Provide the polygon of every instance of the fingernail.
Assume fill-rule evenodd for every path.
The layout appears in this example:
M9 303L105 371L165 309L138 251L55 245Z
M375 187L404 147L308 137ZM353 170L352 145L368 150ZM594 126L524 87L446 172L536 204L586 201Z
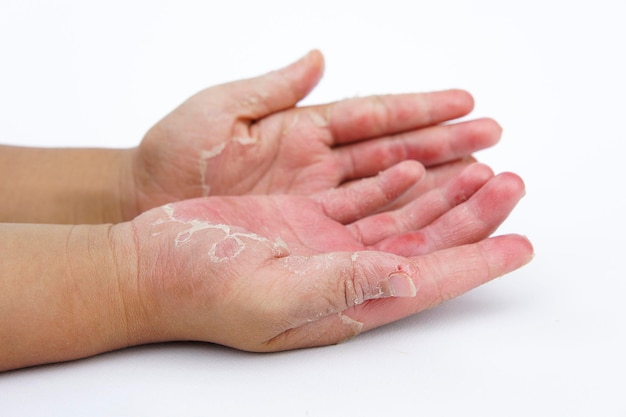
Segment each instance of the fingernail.
M415 285L411 277L404 273L397 272L390 275L387 281L389 288L390 295L396 297L414 297L417 293Z

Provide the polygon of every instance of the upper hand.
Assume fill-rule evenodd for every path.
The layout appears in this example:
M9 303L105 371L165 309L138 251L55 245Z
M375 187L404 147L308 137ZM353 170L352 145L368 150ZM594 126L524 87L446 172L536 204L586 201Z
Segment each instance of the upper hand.
M311 91L322 76L324 59L318 51L314 51L289 66L259 77L209 88L190 98L152 128L131 156L132 187L130 200L133 207L127 210L130 218L146 210L169 202L209 195L271 194L282 193L309 195L330 189L348 181L371 176L403 160L415 159L429 168L468 157L472 152L493 145L500 137L500 127L489 118L448 125L439 124L466 115L473 107L472 97L464 91L455 90L432 93L379 96L349 99L329 104L305 107L293 107ZM467 163L462 162L443 169L437 168L413 191L416 195L439 185L460 171Z

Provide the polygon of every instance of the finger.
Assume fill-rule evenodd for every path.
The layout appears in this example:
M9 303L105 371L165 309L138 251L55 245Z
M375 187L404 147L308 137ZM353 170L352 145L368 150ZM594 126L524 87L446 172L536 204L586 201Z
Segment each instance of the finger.
M418 272L414 264L407 259L393 254L371 251L362 251L358 252L334 252L311 256L289 256L273 260L289 273L291 279L283 281L280 288L282 304L282 322L290 323L289 329L341 312L346 309L363 303L368 300L390 297L413 297L419 287L419 282L414 280Z
M406 192L400 197L384 208L380 211L391 211L403 207L432 190L436 189L443 186L469 167L478 162L474 156L469 156L464 158L427 168L426 173L420 181L415 184Z
M403 235L408 232L418 230L428 225L454 207L466 201L493 177L493 172L487 165L477 163L469 166L454 178L441 187L434 189L403 207L397 210L377 214L357 221L346 227L364 246L372 246L392 236Z
M327 215L331 218L341 223L349 223L374 212L398 198L422 177L424 173L424 169L422 165L414 161L404 161L373 177L354 182L344 187L333 189L321 194L317 198Z
M297 61L283 68L258 77L226 84L219 86L232 105L236 107L235 112L245 119L256 120L278 111L293 107L309 93L319 81L323 73L324 62L323 55L318 50L313 50Z
M437 305L444 301L458 296L478 286L521 267L530 261L533 255L533 247L526 238L515 235L507 235L488 239L474 244L456 247L411 259L417 268L412 270L411 280L419 284L413 297L388 297L371 299L361 304L357 304L343 311L307 321L282 333L265 344L262 350L281 350L328 345L340 342L355 336L364 331L401 319Z
M524 237L517 235L507 235L487 239L473 244L455 247L412 259L419 267L420 288L415 298L376 300L344 312L343 314L362 324L362 332L400 319L437 305L445 301L456 297L476 287L521 267L530 262L533 256L532 244Z
M459 159L468 156L477 151L493 146L500 139L502 130L498 123L491 119L480 119L471 121L447 125L439 125L372 140L360 142L337 148L336 152L342 168L344 179L360 178L371 175L403 160L410 159L416 160L427 166L437 165Z
M470 94L461 90L449 90L437 92L393 95L373 96L343 100L335 103L311 107L302 110L311 117L317 126L327 130L332 145L338 145L412 130L454 119L466 115L473 109L474 103Z
M495 231L500 224L504 221L524 194L524 184L520 177L511 173L502 173L491 179L466 202L455 207L424 228L403 234L392 236L373 246L377 249L405 256L414 256L428 253L447 248L476 242L485 238Z

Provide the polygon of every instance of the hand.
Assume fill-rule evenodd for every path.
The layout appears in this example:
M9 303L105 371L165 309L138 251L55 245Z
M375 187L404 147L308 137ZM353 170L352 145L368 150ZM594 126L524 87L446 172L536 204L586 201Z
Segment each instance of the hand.
M500 138L500 128L493 120L483 119L449 125L439 124L468 114L472 110L473 100L468 93L456 90L424 94L392 95L350 99L330 104L298 108L293 107L312 90L321 77L323 69L323 56L317 51L313 51L290 66L257 78L230 83L207 89L192 97L154 126L131 156L131 176L134 180L128 193L130 197L127 218L132 218L143 211L166 203L208 195L285 194L309 195L324 191L349 181L372 176L405 159L417 160L429 168L468 157L473 152L492 145ZM467 161L453 164L443 169L435 169L411 195L418 195L445 182L467 165Z
M516 175L507 173L494 176L489 168L480 164L471 165L445 184L421 196L398 210L373 214L408 189L425 172L417 162L405 161L374 177L308 197L282 195L202 198L170 204L144 213L132 222L138 257L137 297L148 320L151 337L138 337L134 343L163 340L197 340L213 342L251 351L272 351L336 343L364 331L423 310L524 265L532 257L532 247L525 238L515 235L487 238L507 216L524 193L523 183Z

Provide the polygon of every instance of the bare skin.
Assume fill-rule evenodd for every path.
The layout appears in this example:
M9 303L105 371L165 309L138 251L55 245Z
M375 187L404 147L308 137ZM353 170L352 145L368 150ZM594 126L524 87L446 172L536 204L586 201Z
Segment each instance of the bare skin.
M323 67L322 55L315 51L290 66L260 77L210 88L189 99L150 130L138 148L129 150L0 148L0 221L15 222L0 226L0 370L75 359L134 345L169 340L200 340L252 351L274 351L335 343L372 328L414 314L524 265L533 255L528 239L516 235L489 237L505 219L525 192L521 179L510 172L495 176L487 166L473 163L472 152L492 145L499 139L500 126L488 119L445 125L440 124L471 112L473 98L463 91L361 98L305 108L293 107L318 83ZM16 224L20 222L59 223L118 223L89 225Z
M533 256L529 240L517 235L488 237L507 216L524 193L523 183L515 174L494 175L488 167L477 163L468 167L451 180L395 210L379 212L425 175L422 166L409 160L374 177L308 197L289 195L200 198L174 203L148 211L130 222L109 226L56 226L2 225L2 261L0 265L0 339L9 342L0 344L0 370L73 359L133 345L170 340L200 340L252 351L275 351L336 343L367 330L423 310L524 265Z
M259 77L209 88L192 97L154 126L145 136L132 161L137 207L135 214L165 203L207 195L286 194L309 195L335 187L351 180L369 177L406 159L413 159L432 169L430 187L443 183L470 162L472 152L494 145L500 139L501 127L490 118L448 125L440 124L467 115L473 108L473 99L466 91L454 90L431 93L378 96L343 100L335 103L306 107L294 107L319 83L323 70L323 56L317 51L312 51L300 60L284 68ZM457 169L439 170L433 168L449 163ZM415 193L425 192L426 188L416 188ZM452 163L465 159L466 163Z
M451 124L441 124L469 114L473 107L473 99L467 92L456 90L428 93L366 97L307 107L295 107L315 86L323 73L323 56L317 51L313 51L294 64L259 77L209 88L193 96L148 131L139 147L126 150L80 149L40 149L0 146L0 178L8 179L0 184L0 221L43 223L113 223L130 220L144 211L167 203L209 195L280 194L312 195L363 177L371 176L403 160L412 159L420 162L427 168L427 175L397 206L445 182L473 161L471 153L493 145L500 139L500 126L489 118Z

